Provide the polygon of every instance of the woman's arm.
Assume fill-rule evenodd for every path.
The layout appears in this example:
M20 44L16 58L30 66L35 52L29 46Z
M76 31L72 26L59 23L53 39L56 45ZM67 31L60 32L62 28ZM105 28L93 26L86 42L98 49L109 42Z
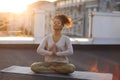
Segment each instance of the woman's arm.
M37 49L37 53L43 55L43 56L46 55L51 55L53 53L50 51L45 49L45 48L47 44L47 37L45 37L41 42Z
M73 49L72 44L69 38L66 38L65 42L66 48L66 50L65 51L57 52L56 55L59 56L68 56L73 54Z

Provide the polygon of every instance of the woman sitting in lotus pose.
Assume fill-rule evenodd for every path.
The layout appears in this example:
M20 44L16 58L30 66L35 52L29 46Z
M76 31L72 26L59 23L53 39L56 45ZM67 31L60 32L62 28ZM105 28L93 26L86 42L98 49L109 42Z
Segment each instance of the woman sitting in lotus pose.
M61 32L64 26L66 26L68 28L70 27L72 22L71 23L71 18L67 17L69 16L63 15L56 15L55 17L54 15L53 22L53 28L54 32L51 34L46 36L42 41L39 46L37 50L38 54L39 54L45 57L45 61L43 62L36 62L31 65L31 70L35 72L36 73L55 73L66 74L74 72L75 68L75 66L73 64L69 63L68 56L72 55L73 53L73 48L70 40L69 37L66 36L61 34Z

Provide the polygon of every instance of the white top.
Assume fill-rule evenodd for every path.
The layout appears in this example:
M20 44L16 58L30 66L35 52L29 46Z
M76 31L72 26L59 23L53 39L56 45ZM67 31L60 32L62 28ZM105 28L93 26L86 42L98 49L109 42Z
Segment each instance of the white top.
M48 62L59 62L68 63L69 61L67 57L68 56L73 54L73 48L70 40L69 37L68 37L64 35L62 35L59 41L55 43L53 40L52 34L49 35L44 38L43 39L40 44L37 50L37 53L43 55L45 57L45 61ZM56 44L57 48L57 52L55 57L55 55L53 56L51 51L46 50L45 47L47 43L47 47L49 48L54 44Z

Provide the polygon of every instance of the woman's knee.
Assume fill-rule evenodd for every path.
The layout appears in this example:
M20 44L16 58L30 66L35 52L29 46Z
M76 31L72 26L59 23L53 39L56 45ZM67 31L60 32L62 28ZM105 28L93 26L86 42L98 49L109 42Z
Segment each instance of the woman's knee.
M75 65L71 64L67 64L66 67L66 71L69 73L73 73L75 70Z
M42 67L42 62L36 62L32 64L31 65L31 70L35 72L38 72L38 70L42 69L41 65Z
M31 70L35 72L37 71L37 65L38 64L34 63L32 64L31 65Z

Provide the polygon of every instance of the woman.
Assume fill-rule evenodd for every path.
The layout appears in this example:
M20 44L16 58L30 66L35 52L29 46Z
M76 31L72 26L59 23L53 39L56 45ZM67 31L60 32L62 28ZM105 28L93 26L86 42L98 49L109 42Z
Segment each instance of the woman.
M69 63L68 56L72 55L73 53L73 48L69 38L66 36L61 34L61 32L64 26L68 27L67 28L71 26L71 19L68 17L64 15L56 15L53 19L53 30L54 30L53 34L51 34L45 37L42 41L37 50L38 54L39 54L45 57L45 62L36 62L31 65L31 70L37 73L57 73L66 74L74 72L75 68L75 66L74 65Z

